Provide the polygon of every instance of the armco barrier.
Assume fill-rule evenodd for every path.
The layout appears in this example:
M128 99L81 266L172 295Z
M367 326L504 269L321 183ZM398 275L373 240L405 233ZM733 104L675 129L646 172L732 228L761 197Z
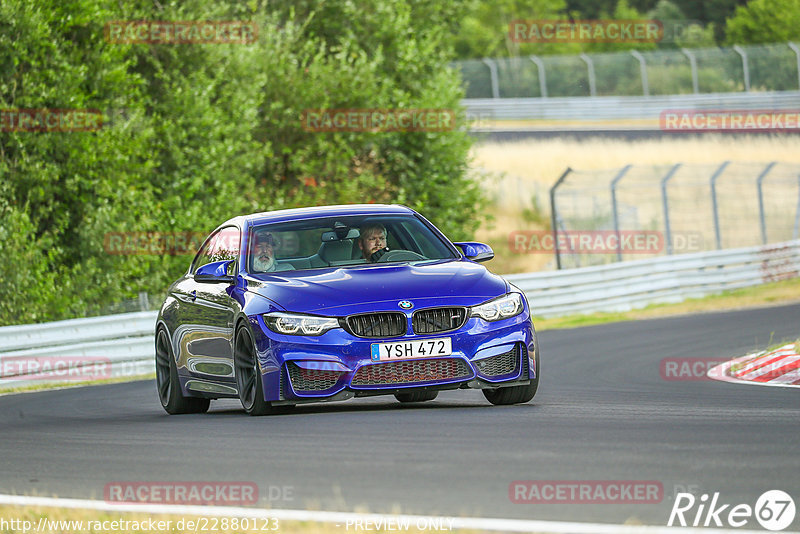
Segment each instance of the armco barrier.
M109 362L109 372L102 374L104 378L145 374L154 371L154 331L157 312L148 311L36 324L0 327L0 386L21 386L63 380L53 378L46 372L39 373L33 372L37 367L36 363L29 365L10 365L9 362L38 362L40 368L43 361L54 365L70 363L80 375L82 367L90 367L99 361Z
M542 317L608 311L625 311L655 303L679 302L686 299L800 276L800 239L772 245L679 255L551 272L507 275L508 280L526 293L535 316Z
M551 272L507 275L507 279L526 293L535 317L543 317L604 311L624 311L654 303L681 301L685 299L800 276L800 240L764 246L695 253ZM112 377L154 372L154 331L156 312L138 312L110 316L28 325L0 327L0 362L23 358L101 358L111 362ZM7 374L0 379L0 385L15 386L46 381L35 376Z
M145 311L79 319L74 319L45 323L0 327L0 353L14 350L55 346L61 346L92 341L105 341L111 339L133 337L146 335L152 338L157 313L150 311Z
M664 110L700 111L719 110L772 110L797 111L800 91L777 91L772 92L691 94L687 95L641 96L556 97L552 98L479 98L465 99L461 102L467 111L467 116L486 117L496 120L574 120L589 121L643 119L658 120Z

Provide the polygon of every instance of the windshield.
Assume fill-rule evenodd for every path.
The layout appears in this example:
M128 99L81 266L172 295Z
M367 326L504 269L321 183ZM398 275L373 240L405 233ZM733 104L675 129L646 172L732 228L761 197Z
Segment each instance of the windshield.
M414 262L457 258L451 247L420 220L412 216L377 216L373 215L320 218L250 227L248 239L247 271L254 274L269 272L302 270L329 267L354 266L375 263Z

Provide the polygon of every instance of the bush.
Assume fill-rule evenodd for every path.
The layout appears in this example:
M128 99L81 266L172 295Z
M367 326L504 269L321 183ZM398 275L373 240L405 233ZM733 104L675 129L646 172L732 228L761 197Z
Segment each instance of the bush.
M734 16L726 20L726 40L730 45L743 44L780 43L799 39L798 27L800 27L800 4L795 0L750 0L747 5L737 7Z
M483 197L466 173L470 139L464 128L446 132L314 133L302 129L302 111L323 108L444 108L458 111L463 94L458 74L446 67L452 56L448 31L452 14L446 3L382 0L357 8L347 0L274 5L265 1L235 2L131 3L119 8L103 0L5 0L0 6L0 47L12 52L0 57L0 108L95 108L105 112L106 126L95 132L0 132L0 220L3 234L0 244L9 278L0 308L0 325L86 315L141 291L159 293L187 268L190 257L161 255L119 256L104 251L104 236L110 232L208 232L225 219L243 213L325 203L400 202L420 210L454 239L469 238L481 221ZM103 25L112 20L187 20L252 20L260 26L259 40L253 45L170 45L115 44L104 42Z

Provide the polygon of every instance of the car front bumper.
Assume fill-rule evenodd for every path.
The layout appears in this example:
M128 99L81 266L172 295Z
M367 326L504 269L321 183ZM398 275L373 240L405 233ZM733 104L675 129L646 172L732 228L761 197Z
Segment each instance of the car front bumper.
M413 389L438 390L461 388L495 388L528 383L535 375L537 351L533 326L527 308L522 313L506 320L490 322L474 317L469 318L461 328L449 332L420 335L412 333L392 338L368 339L355 336L340 327L319 336L294 336L277 334L265 326L262 316L251 317L251 325L256 333L256 346L261 369L265 400L277 403L294 403L345 399L349 397L399 393ZM424 357L383 362L371 361L371 346L376 343L444 338L451 338L452 353L446 356Z

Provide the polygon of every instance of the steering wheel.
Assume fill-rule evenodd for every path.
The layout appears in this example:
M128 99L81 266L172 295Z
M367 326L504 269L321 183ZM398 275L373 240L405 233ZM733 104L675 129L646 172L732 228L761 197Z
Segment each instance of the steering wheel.
M388 262L395 261L405 261L422 260L426 258L419 254L412 251L406 250L390 250L380 257L378 263Z

